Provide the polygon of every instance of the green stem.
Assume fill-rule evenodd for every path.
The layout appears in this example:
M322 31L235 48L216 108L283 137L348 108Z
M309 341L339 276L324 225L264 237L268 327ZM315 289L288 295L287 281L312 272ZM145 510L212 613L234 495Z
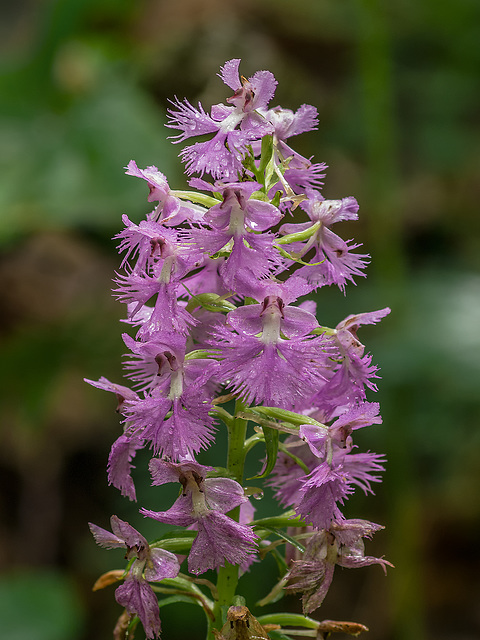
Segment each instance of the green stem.
M227 470L234 479L241 484L243 480L245 458L246 454L245 442L247 426L247 421L237 416L249 406L244 401L237 399L235 406L235 414L233 420L227 425L228 435ZM221 629L223 625L222 614L232 603L238 582L238 566L226 562L224 567L219 568L217 582L218 599L213 610L215 618L214 622L209 621L207 640L214 640L213 629ZM238 523L240 507L237 507L227 514Z

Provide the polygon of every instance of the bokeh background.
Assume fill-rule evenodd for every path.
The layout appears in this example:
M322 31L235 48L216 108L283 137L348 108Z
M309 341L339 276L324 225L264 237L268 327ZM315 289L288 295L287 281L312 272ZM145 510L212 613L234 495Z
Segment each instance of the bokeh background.
M121 380L121 309L110 299L111 278L119 260L110 238L120 229L122 212L138 221L149 210L144 182L123 175L123 166L134 158L139 166L157 164L177 189L186 185L175 146L166 140L165 111L173 95L208 104L223 101L229 92L215 75L226 59L241 57L244 76L262 68L272 70L279 83L274 103L295 109L303 103L316 105L321 119L318 131L293 141L302 153L329 164L324 193L328 199L356 195L362 220L341 230L344 237L355 237L373 257L366 279L348 287L346 298L337 290L321 290L318 296L319 318L332 326L350 313L392 307L392 314L377 327L365 327L360 335L381 368L379 399L385 423L362 434L362 447L388 454L388 469L375 497L352 499L347 514L387 524L367 551L385 556L397 566L385 579L378 566L356 571L338 570L331 592L315 617L357 620L370 626L369 640L473 640L480 636L479 526L480 522L480 299L479 134L480 4L475 0L200 0L2 0L0 26L0 293L0 630L8 640L100 640L107 637L120 610L110 589L92 594L91 587L98 574L122 564L120 556L96 548L87 529L87 520L107 527L111 512L142 526L136 508L106 484L105 466L108 449L120 430L111 397L83 384L83 377ZM164 639L203 638L198 607L167 607L162 612ZM268 566L243 579L250 607L269 590L276 569ZM278 604L299 610L296 597ZM155 499L145 490L151 509Z

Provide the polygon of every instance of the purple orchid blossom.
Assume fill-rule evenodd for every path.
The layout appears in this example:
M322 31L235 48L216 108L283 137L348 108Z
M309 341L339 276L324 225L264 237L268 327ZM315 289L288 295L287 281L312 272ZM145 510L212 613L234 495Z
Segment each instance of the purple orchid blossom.
M126 174L144 179L147 183L149 190L149 195L147 199L150 202L158 202L158 205L149 217L149 219L170 227L176 226L186 221L191 222L201 221L206 210L203 207L189 202L185 202L173 194L169 187L166 176L162 173L154 166L150 166L143 170L139 169L132 159L126 168Z
M227 385L243 396L247 401L285 408L296 406L310 396L324 378L323 374L329 355L329 340L321 336L315 337L308 334L317 326L316 319L308 312L295 307L289 308L279 296L266 296L262 304L243 306L229 313L227 317L227 325L220 325L213 333L220 356L219 376L225 380Z
M344 292L347 280L354 281L353 276L364 276L363 271L368 263L369 256L365 254L357 254L352 251L360 246L344 240L330 230L330 225L340 221L357 219L358 205L354 197L350 197L339 200L325 200L319 192L307 188L305 192L308 197L300 205L310 218L310 222L302 223L290 223L283 225L279 232L286 234L298 233L311 228L313 233L306 243L292 243L292 249L300 258L313 249L314 253L308 266L302 266L295 275L305 278L316 287L335 284Z
M241 486L230 478L203 478L208 468L190 460L177 464L158 459L151 459L150 468L154 486L177 480L182 484L183 490L182 494L168 511L158 512L142 509L141 514L162 522L187 527L193 526L199 531L190 551L188 564L190 572L197 574L223 566L226 561L232 564L245 564L252 558L255 552L254 544L256 537L250 527L236 522L224 514L247 501Z
M160 548L151 548L146 540L139 532L126 522L113 515L111 519L112 533L94 524L89 524L90 529L98 545L107 549L126 548L126 560L133 561L129 568L124 581L116 590L116 601L125 608L130 615L138 615L144 628L147 638L153 638L158 637L160 630L160 622L157 598L148 582L158 582L166 578L175 578L179 572L180 567L176 556L172 553Z
M295 562L286 577L288 583L287 590L294 592L303 591L302 601L304 614L309 614L320 606L325 598L333 578L335 565L351 568L380 564L386 573L386 566L394 566L382 558L377 558L364 555L364 545L363 538L371 538L374 533L384 527L364 520L352 519L332 523L329 529L323 529L315 533L308 542L303 559Z
M239 78L238 70L241 59L234 59L225 63L220 75L225 84L236 93L226 100L232 106L218 105L212 107L211 114L207 114L200 104L198 110L186 100L182 102L176 100L173 104L175 108L169 111L170 118L168 126L181 131L175 140L178 144L189 138L210 133L216 133L209 142L198 142L193 145L185 147L181 153L182 159L185 163L187 174L208 172L215 178L233 179L241 168L242 159L248 145L273 131L273 126L257 111L266 108L274 94L277 82L269 71L259 71L248 79Z
M277 182L270 192L271 197L275 196L275 191L279 189L287 196L287 187L291 188L295 194L304 193L306 189L322 188L326 167L325 163L313 163L290 147L286 142L290 137L316 129L318 122L318 116L317 109L310 105L302 105L296 112L280 107L275 107L263 113L265 117L274 127L273 140L276 151L276 157L279 166L282 162L288 163L284 176L285 183Z
M192 236L198 246L209 255L215 254L229 243L233 243L230 253L222 264L219 272L227 290L238 291L238 279L254 281L264 277L281 264L281 259L273 245L274 235L265 232L278 223L283 214L272 204L250 197L262 186L256 182L230 183L224 185L218 184L211 186L199 179L190 181L190 185L208 188L222 193L224 199L220 204L212 206L203 218L210 228L193 231Z

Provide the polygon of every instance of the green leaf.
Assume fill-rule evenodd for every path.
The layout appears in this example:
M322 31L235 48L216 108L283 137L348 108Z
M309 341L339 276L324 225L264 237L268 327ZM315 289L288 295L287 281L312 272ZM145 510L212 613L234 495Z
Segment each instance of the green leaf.
M197 191L193 192L189 191L176 190L172 190L171 193L173 195L190 201L196 203L203 205L209 208L221 203L221 198L220 200Z
M299 466L304 470L306 475L310 474L310 470L303 460L297 456L292 453L291 452L289 448L284 444L283 443L279 443L279 449L288 456Z
M282 531L276 528L263 525L263 529L272 533L283 539L289 543L303 553L305 550L305 546L299 543L296 539Z
M306 424L311 424L328 429L325 425L305 415L295 413L287 410L274 407L254 406L256 407L250 407L249 411L266 415L267 416L276 419L298 426Z
M171 604L182 603L192 604L202 606L200 601L196 598L186 595L176 594L159 600L159 607L167 606Z
M150 546L154 548L161 548L176 553L184 553L189 551L196 536L197 532L193 531L187 531L177 530L179 531L168 532L159 539L154 541Z
M269 637L273 640L291 640L291 636L286 635L280 630L273 630L268 632Z
M262 625L269 624L278 624L282 626L297 626L312 629L317 629L319 625L319 622L315 620L300 614L277 612L279 613L266 614L257 618Z
M265 441L267 458L264 467L263 471L259 474L248 479L256 479L263 478L269 475L275 466L277 458L279 438L279 432L276 430L265 426L261 426L264 435Z
M303 241L308 239L321 227L321 222L316 222L310 227L304 230L290 234L285 235L282 237L276 240L276 244L280 244L280 245Z
M294 527L304 527L308 525L304 520L299 517L295 517L295 513L292 509L282 514L282 515L258 519L251 522L251 526L255 526L260 528L269 527L277 528Z
M191 296L191 298L188 303L186 309L190 312L198 306L200 306L212 312L227 312L234 310L236 307L223 296L213 293L203 293L196 295L192 294L184 284L183 285Z

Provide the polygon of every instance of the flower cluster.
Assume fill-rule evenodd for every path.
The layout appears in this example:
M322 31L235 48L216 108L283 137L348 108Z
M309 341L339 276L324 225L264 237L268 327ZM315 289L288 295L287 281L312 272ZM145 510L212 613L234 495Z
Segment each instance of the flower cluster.
M189 179L190 191L174 191L155 165L141 169L131 160L126 173L146 181L154 208L138 225L123 215L124 228L116 237L123 260L115 281L114 295L126 306L126 321L131 330L122 336L128 351L124 367L130 388L101 378L89 384L116 394L124 430L110 449L107 480L131 500L136 500L133 459L139 449L149 449L152 484L180 483L179 497L167 511L140 510L145 517L187 529L178 547L167 537L150 545L132 526L112 516L113 535L91 524L96 541L106 548L125 546L130 564L116 595L117 601L141 620L148 638L158 637L160 626L156 596L150 584L167 579L183 584L178 557L186 551L188 571L196 576L208 570L231 571L246 570L278 526L307 528L308 543L302 558L291 563L282 583L287 589L302 591L306 614L320 605L328 589L335 564L352 567L387 561L363 556L362 537L370 537L380 526L360 520L345 519L344 503L357 487L368 493L383 471L383 455L357 451L352 439L355 430L381 422L378 404L367 401L367 389L376 390L377 368L356 335L361 325L378 323L390 309L351 315L331 329L318 323L315 303L305 297L330 284L344 292L347 282L364 275L369 256L357 252L358 244L343 240L333 229L337 223L358 218L358 204L353 196L329 201L320 193L326 167L302 156L290 147L289 138L317 127L317 109L304 104L296 111L270 106L277 83L270 71L260 71L247 79L239 75L239 59L227 61L218 75L234 94L208 112L176 98L170 110L168 127L177 130L176 143L204 136L180 151ZM242 484L245 455L258 443L265 443L266 457L261 473L287 510L268 530L255 520ZM198 463L198 455L213 444L221 420L229 431L228 459L214 468ZM183 595L200 599L208 613L207 599L186 590ZM255 434L246 440L247 423L254 424ZM232 414L222 404L236 399ZM213 602L213 617L219 613Z

